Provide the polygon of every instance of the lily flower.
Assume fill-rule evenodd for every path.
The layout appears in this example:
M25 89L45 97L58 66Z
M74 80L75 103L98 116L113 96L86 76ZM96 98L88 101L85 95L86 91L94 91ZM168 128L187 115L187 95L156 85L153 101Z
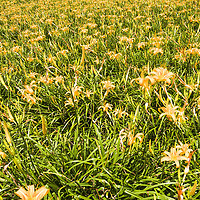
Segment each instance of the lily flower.
M143 87L143 89L149 90L150 88L150 82L152 86L155 82L154 79L150 76L148 76L144 77L143 71L141 74L141 77L140 77L136 79L135 78L136 83Z
M153 69L152 73L151 71L152 77L154 80L155 78L155 81L159 82L163 81L169 84L171 84L171 82L170 77L171 79L174 75L173 73L168 71L167 69L160 67L158 68Z
M112 110L112 104L106 103L104 103L104 105L99 107L98 110L102 108L104 112L105 111L107 114L109 109Z
M45 186L40 187L39 189L35 191L34 186L35 185L30 185L32 186L28 186L28 191L27 191L22 187L16 192L14 193L18 196L23 200L40 200L46 195L47 195L50 190L45 188Z
M182 156L180 155L182 152L182 150L176 150L176 148L171 148L170 152L166 151L163 151L165 152L163 153L167 155L161 159L161 162L166 161L174 161L176 165L176 166L178 169L180 165L179 164L179 160L186 160L187 162L188 158L186 156Z
M166 115L169 120L172 121L172 119L176 122L177 119L176 116L179 111L176 109L180 107L176 106L173 106L170 104L168 104L164 107L159 108L159 111L161 108L164 113L161 114L159 118L160 118L165 115Z
M186 143L184 144L180 141L179 140L179 144L181 144L175 147L178 148L182 151L181 154L181 155L185 155L188 159L189 158L190 152L194 151L192 149L188 149L188 147L191 145Z
M120 109L116 109L114 112L115 118L118 114L118 118L121 118L123 115L128 116L128 113L126 111L122 111L121 106Z

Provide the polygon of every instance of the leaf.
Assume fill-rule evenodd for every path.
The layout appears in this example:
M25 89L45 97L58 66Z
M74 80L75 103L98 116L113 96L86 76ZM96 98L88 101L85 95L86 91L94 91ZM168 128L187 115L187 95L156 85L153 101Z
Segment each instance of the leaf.
M82 56L80 64L82 66L84 66L85 54L85 48L86 47L82 46Z
M193 196L195 193L197 185L197 179L194 183L193 188L192 186L190 193L189 191L189 196Z
M153 156L154 154L154 153L151 147L151 140L150 138L149 145L149 150L152 154Z
M47 131L47 125L45 117L42 115L41 114L42 124L42 130L44 135L46 135Z
M3 121L3 125L5 133L6 139L9 144L10 146L12 142L12 140L10 134L8 130L7 125L5 121Z
M98 146L99 144L98 148L100 145L100 151L101 159L105 154L105 153L102 141L101 136L101 134L98 129L96 125L94 124L95 131L97 135L98 139L98 141L96 140Z
M10 110L8 106L7 107L7 112L9 116L11 122L14 122L14 117L12 115Z
M7 87L4 81L2 76L0 74L0 81L7 90L8 90L8 85Z

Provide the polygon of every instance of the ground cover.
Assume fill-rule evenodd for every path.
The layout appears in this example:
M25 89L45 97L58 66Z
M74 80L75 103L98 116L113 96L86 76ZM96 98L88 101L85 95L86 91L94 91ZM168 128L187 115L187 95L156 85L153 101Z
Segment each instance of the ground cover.
M200 89L199 85L200 79L200 6L199 1L186 0L133 0L107 0L103 1L97 0L1 0L0 9L0 127L0 199L71 199L172 199L200 199L199 185L200 163L199 159L200 153Z

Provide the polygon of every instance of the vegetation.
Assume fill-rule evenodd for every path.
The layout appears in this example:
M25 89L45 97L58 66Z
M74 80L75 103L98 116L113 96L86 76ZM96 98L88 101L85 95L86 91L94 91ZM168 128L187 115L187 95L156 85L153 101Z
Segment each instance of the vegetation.
M200 114L200 6L199 1L185 0L78 0L1 0L0 13L0 119L1 137L0 148L0 199L43 199L101 199L160 199L165 200L180 199L200 199L200 193Z

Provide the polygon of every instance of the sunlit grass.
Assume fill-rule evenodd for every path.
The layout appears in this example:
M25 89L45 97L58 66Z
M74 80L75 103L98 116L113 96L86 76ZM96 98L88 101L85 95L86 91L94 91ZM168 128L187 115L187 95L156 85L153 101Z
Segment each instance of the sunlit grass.
M79 1L61 0L34 0L30 1L20 0L2 0L0 8L0 89L1 93L0 102L1 115L0 172L0 199L18 199L17 194L20 198L53 199L178 199L196 199L200 198L199 182L200 164L199 160L200 120L200 64L200 25L199 1L186 0L170 1L165 0L131 1L126 0L100 1L83 0ZM34 192L34 188L40 188Z

